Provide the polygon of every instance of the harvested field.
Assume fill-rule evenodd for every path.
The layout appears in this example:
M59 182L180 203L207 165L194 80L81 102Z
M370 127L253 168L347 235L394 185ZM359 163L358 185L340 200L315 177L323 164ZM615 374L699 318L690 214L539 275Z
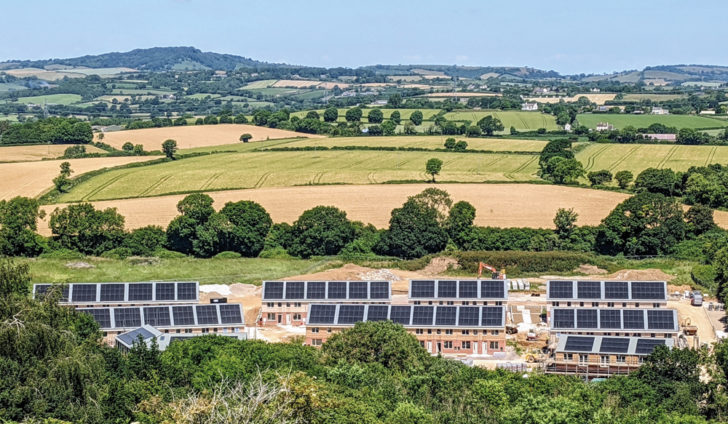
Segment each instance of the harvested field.
M60 164L63 160L50 160L46 161L11 163L0 164L0 173L3 177L0 183L0 200L19 196L36 197L52 187L52 179L58 175ZM107 167L112 167L135 162L141 162L159 158L155 156L144 156L142 157L118 157L75 159L66 160L71 163L74 176L87 172Z
M315 139L306 139L295 141L285 144L286 147L324 146L328 147L341 146L393 147L439 149L444 148L444 143L446 139L453 136L379 136L375 137L342 137ZM489 138L468 138L456 135L456 140L465 140L468 144L468 149L475 150L506 151L540 152L548 141L536 140L530 140Z
M253 136L252 141L299 137L322 137L314 135L299 133L291 131L261 127L252 125L236 124L221 124L217 125L182 126L118 131L105 133L104 142L120 150L125 142L144 145L145 150L160 150L163 142L168 139L173 139L177 141L177 145L180 149L231 144L238 144L240 135L248 133Z
M502 96L502 94L496 93L471 92L445 92L439 93L429 93L424 95L424 97L442 98L467 97L489 97Z
M589 128L595 128L597 123L602 122L611 123L616 129L621 129L627 126L633 126L636 128L645 128L654 123L659 123L670 127L699 129L702 128L715 128L728 126L728 122L717 119L702 116L690 115L652 115L648 114L642 115L620 114L594 114L590 113L577 115L577 119L580 125L586 126Z
M319 88L330 90L337 86L342 90L346 89L351 85L347 83L337 82L322 82L319 84Z
M0 162L15 162L36 161L44 159L48 159L57 158L63 156L64 152L71 145L55 144L50 145L9 146L4 146L0 147ZM105 153L105 151L94 146L86 145L86 153Z
M319 81L311 80L279 80L270 87L293 88L303 88L316 87L321 83Z
M590 102L602 105L607 101L613 100L617 95L613 93L586 93L582 94L578 94L569 97L565 96L553 96L549 97L545 96L539 97L529 97L528 100L533 102L546 103L558 103L562 100L565 102L576 102L581 97L587 97Z

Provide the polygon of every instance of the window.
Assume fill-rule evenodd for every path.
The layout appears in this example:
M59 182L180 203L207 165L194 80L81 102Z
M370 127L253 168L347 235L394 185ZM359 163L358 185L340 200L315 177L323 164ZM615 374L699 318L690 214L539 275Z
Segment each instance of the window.
M626 361L626 357L623 355L617 355L616 358L616 362L619 363L625 363Z
M415 301L414 304L416 305L420 305L421 303L421 301Z
M202 333L209 333L209 328L203 328L202 331Z
M423 347L423 349L425 345L424 341L420 341L419 344L420 342L421 347Z
M478 335L478 330L473 330L473 335Z
M660 307L660 303L653 303L653 308L658 308Z
M312 346L321 346L322 344L322 339L312 339Z
M177 334L181 333L181 329L176 329L176 333L179 333Z
M311 332L314 333L319 333L319 328L317 327L313 327L312 329L311 327Z
M644 357L642 356L641 355L638 359L639 364L643 364L644 360Z
M552 302L552 305L557 307L559 306L559 302Z
M503 302L501 301L496 301L495 304L497 306L502 306L503 304ZM484 304L488 304L486 303L488 302L484 303Z
M268 302L267 305L269 307L274 307L274 303L272 302Z
M185 329L185 333L192 333L192 329Z
M625 307L627 307L627 303L625 302L623 302L622 305L623 309Z
M461 333L463 335L468 335L470 334L470 330L462 330Z
M302 305L302 303L300 302L295 302L294 305L296 307L301 307Z
M599 302L592 302L592 307L599 307Z
M580 302L579 305L581 307L585 306L584 305L584 302Z
M489 345L490 349L496 350L494 349L499 349L499 342L497 341L490 341Z
M600 358L601 364L602 366L610 364L609 363L609 356L607 355L602 355Z
M415 330L415 333L419 335L423 334L424 333L423 329L419 328Z
M328 329L327 327L327 333L331 333L332 331L333 330L329 327Z
M635 303L635 307L639 308L640 304L639 303Z
M492 330L492 335L496 336L499 335L499 330Z
M468 301L463 301L462 304L463 305L467 306L468 305L471 303Z
M439 329L437 329L436 332L436 334L439 334L437 335L441 334L441 330Z
M290 307L291 305L290 301L289 303L288 301L286 304L286 307Z
M452 349L453 345L452 341L445 341L444 344L444 348L447 349Z
M300 313L297 313L293 314L293 320L301 320L301 315Z
M451 335L453 334L453 330L451 329L446 329L445 332L446 335Z
M588 363L588 355L584 354L580 354L579 357L579 363L582 364Z
M565 354L564 355L564 359L568 361L573 361L573 354L571 353L567 353Z
M447 301L446 304L449 305L454 305L454 301Z
M274 313L268 313L267 315L267 319L272 321L276 319L276 314Z
M427 332L427 334L432 334L432 329L428 329Z
M608 302L607 305L609 308L613 308L615 304L614 302Z
M462 342L461 343L461 348L464 349L471 349L471 342L469 341L464 341Z
M218 328L214 328L213 331L215 333L219 332L218 331Z
M282 307L282 303L280 302L278 302L278 307Z

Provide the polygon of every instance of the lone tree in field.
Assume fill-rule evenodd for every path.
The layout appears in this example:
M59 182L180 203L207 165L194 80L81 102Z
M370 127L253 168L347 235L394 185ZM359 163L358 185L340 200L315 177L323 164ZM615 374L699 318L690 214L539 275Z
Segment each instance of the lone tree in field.
M60 166L60 174L55 178L53 180L54 185L59 192L63 192L66 191L67 186L70 182L69 178L73 171L72 170L69 162L62 162Z
M162 143L162 149L165 155L170 159L174 159L174 156L177 150L177 143L176 141L172 139L168 139Z
M99 133L98 136L98 140L100 141L104 139L104 133Z
M443 162L439 159L435 158L432 158L427 161L426 166L426 173L432 175L432 183L436 182L434 177L439 174L441 170Z
M499 118L495 118L491 115L489 115L478 121L477 125L481 128L482 132L491 137L495 131L501 131L505 128Z
M423 115L421 111L419 110L415 110L410 116L410 121L415 125L419 125L422 123L423 119Z
M252 135L248 133L247 133L240 135L240 141L247 143L251 138L252 140Z
M336 122L338 118L338 110L337 108L332 106L325 109L323 116L323 118L325 122Z

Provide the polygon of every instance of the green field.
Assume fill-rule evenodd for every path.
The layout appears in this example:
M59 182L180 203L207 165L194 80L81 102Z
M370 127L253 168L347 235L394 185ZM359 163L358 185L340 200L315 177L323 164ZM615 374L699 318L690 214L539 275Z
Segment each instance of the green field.
M286 147L324 146L328 147L339 146L393 147L410 147L432 149L444 148L444 141L451 136L393 136L391 137L345 137L314 139L303 139L285 144ZM540 152L548 141L533 140L470 138L455 135L456 140L465 140L468 144L468 149L478 150Z
M398 110L403 121L408 120L413 112L417 109L381 109L384 119L389 119L393 111ZM419 109L423 113L423 120L432 120L435 115L441 111L440 109ZM345 122L345 116L347 109L341 107L338 111L338 122ZM373 109L369 108L362 108L362 122L368 122L367 118L369 113ZM303 119L309 111L300 111L298 112L291 113L291 117L296 116ZM320 109L316 110L322 119L324 110Z
M622 170L630 170L636 175L642 170L652 167L657 168L668 168L678 171L685 171L691 166L702 166L714 163L723 163L728 162L728 146L697 146L675 145L633 144L595 144L588 146L577 153L576 157L584 166L587 171L593 171L605 169L615 172Z
M18 103L29 104L45 104L43 103L51 104L68 105L79 102L83 99L80 95L74 94L51 94L53 95L36 96L26 97L22 97L18 98Z
M186 98L196 99L199 100L204 99L208 97L213 98L218 98L222 96L220 94L202 93L197 93L195 94L183 96Z
M451 121L469 121L474 124L486 116L490 115L501 120L505 128L504 132L508 132L511 126L520 131L534 131L540 128L545 128L548 130L557 130L561 128L556 124L555 116L544 114L539 112L505 111L490 110L476 111L470 110L468 111L457 111L446 113L445 118Z
M728 126L728 122L707 117L692 115L642 115L620 114L580 114L576 116L580 125L584 125L590 128L595 128L597 123L604 122L614 125L615 128L621 129L627 126L633 126L637 128L645 128L654 123L658 123L673 127L682 128L691 128L695 129L706 128L724 127Z
M274 83L278 81L276 80L270 79L272 80L261 80L252 82L242 87L242 89L249 90L267 88L274 84Z
M28 88L22 85L11 83L0 83L0 92L14 91L17 90L24 90Z

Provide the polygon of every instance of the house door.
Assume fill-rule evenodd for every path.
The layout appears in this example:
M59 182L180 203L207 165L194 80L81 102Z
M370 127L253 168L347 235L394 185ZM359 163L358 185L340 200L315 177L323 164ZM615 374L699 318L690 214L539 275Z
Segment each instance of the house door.
M427 343L427 351L430 353L432 353L432 343L433 342L429 341Z
M437 353L441 353L441 342L437 342Z
M290 314L286 314L286 324L289 325L291 324L291 316Z
M473 342L473 354L478 354L478 344L477 342Z
M279 325L282 321L282 316L281 314L277 314L277 321Z

